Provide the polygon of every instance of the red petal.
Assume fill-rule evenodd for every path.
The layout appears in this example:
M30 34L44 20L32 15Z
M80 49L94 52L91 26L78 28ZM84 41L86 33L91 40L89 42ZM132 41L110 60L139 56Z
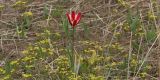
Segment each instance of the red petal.
M78 24L81 18L81 13L78 13L76 19L76 23Z
M80 11L77 15L74 10L73 12L72 10L71 14L69 13L66 14L66 15L68 19L70 24L71 24L72 28L74 28L79 22L81 18L81 14Z
M73 27L74 29L75 25L77 25L77 20L76 20L74 21L73 22L72 28Z
M76 15L75 11L72 11L71 15L72 17L71 21L72 19L72 21L75 20L75 15Z
M68 12L66 15L68 19L70 24L72 25L71 16Z

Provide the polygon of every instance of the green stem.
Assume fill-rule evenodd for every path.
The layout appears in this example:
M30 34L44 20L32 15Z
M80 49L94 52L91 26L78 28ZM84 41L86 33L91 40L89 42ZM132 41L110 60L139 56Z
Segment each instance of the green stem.
M74 65L75 60L74 49L74 29L73 27L71 34L72 32L71 39L71 49L72 61L72 71L74 71L74 67L75 63Z
M74 54L74 29L73 27L72 34L72 54Z

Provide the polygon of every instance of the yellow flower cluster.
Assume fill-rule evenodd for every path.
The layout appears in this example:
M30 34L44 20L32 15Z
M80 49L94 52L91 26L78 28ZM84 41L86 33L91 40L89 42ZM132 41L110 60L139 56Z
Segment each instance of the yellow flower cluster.
M108 45L108 44L103 47L108 48L110 49L122 51L124 48L118 43L113 43L115 44Z
M89 75L90 79L88 80L104 80L106 79L102 76L96 76L92 74Z
M126 1L124 0L118 0L118 4L119 3L123 6L127 7L128 5Z
M23 77L26 78L32 77L32 74L25 73L27 74L22 74Z
M149 11L148 12L148 19L153 20L157 19L157 17L153 12Z
M5 6L1 4L0 5L0 11L2 11L3 10Z
M32 17L33 15L33 13L31 12L25 12L21 15L23 16Z
M18 1L16 2L11 6L14 8L19 10L25 8L27 3L28 2L22 1Z

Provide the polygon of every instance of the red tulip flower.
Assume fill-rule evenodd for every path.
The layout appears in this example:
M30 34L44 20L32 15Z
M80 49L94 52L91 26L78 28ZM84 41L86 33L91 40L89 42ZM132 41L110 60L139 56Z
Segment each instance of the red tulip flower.
M75 11L70 12L72 13L67 13L66 15L68 18L69 22L71 25L73 29L74 29L74 28L79 22L81 18L81 14L80 11L77 15L75 12Z

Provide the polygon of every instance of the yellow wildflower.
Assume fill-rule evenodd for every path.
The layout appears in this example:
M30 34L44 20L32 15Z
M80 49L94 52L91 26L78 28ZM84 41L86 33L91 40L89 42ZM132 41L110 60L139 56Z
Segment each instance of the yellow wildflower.
M33 15L33 13L29 11L30 12L25 12L21 15L23 16L25 16L32 17Z
M0 73L3 73L4 75L5 71L3 68L2 68L0 68Z
M117 65L116 62L112 62L114 63L111 63L111 67L115 67Z
M0 4L0 11L3 10L3 9L5 6Z
M10 63L11 65L18 64L18 61L16 59L15 61L11 61Z
M139 75L143 78L147 76L147 74L148 73L144 72Z
M137 65L138 62L134 59L133 60L132 58L131 63L133 66Z
M25 7L25 6L27 2L21 1L17 1L16 3L12 5L13 7L19 9L23 7Z
M22 74L23 77L26 78L32 77L32 74Z
M55 33L55 36L59 38L60 36L61 38L61 34L59 33Z
M28 50L24 50L23 52L22 50L22 54L27 54L28 52Z
M6 75L3 79L3 80L7 80L12 76L8 74L9 75Z

